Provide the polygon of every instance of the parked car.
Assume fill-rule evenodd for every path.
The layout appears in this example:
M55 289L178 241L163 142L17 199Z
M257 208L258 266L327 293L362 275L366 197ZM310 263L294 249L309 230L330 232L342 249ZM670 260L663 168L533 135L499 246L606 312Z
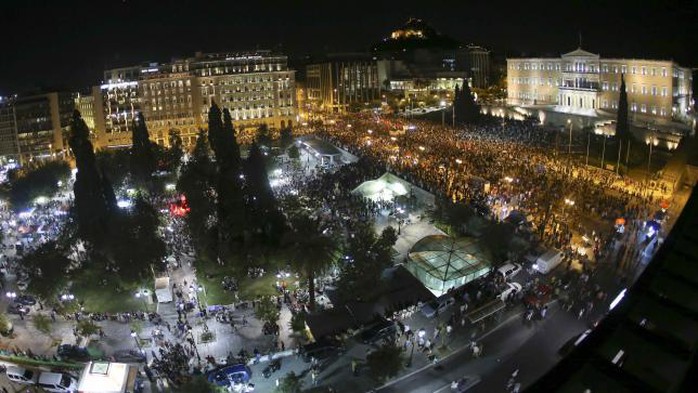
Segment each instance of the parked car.
M86 348L71 344L60 344L57 349L57 357L61 360L65 360L81 362L87 361L91 360L91 356Z
M451 387L451 392L461 393L465 392L469 390L479 383L482 379L478 376L475 375L471 376L465 376L458 380L452 382Z
M522 286L518 283L514 282L506 282L505 284L506 288L500 293L498 297L503 301L506 301L508 298L514 294L518 293L522 290Z
M44 391L54 393L73 393L77 391L77 380L73 377L67 374L48 372L43 372L39 375L38 384Z
M6 374L9 380L16 383L20 384L35 385L37 382L39 373L33 370L27 369L17 366L8 366L6 369Z
M252 373L249 367L243 364L237 364L235 365L226 366L210 371L207 375L208 382L219 386L226 387L232 384L246 383L250 380Z
M36 304L37 302L35 298L29 295L20 295L15 299L15 303L27 306L32 306Z
M112 355L117 362L132 363L146 362L146 357L144 353L138 350L134 349L126 349L117 351Z
M385 339L394 339L397 332L397 328L395 322L380 318L377 322L362 332L360 336L361 340L364 344L371 344L380 340Z
M20 314L20 312L24 314L25 315L27 315L30 311L28 307L20 304L14 303L8 305L7 312L11 314Z
M497 269L498 274L500 274L505 280L509 280L510 279L519 273L522 269L521 265L517 263L507 263Z
M450 296L446 296L432 301L424 304L421 309L422 314L428 318L431 318L443 312L449 307L455 303L455 299Z
M312 359L319 360L323 360L340 353L344 352L344 347L341 342L333 339L323 338L312 343L302 346L300 350L301 355L304 361L308 364Z

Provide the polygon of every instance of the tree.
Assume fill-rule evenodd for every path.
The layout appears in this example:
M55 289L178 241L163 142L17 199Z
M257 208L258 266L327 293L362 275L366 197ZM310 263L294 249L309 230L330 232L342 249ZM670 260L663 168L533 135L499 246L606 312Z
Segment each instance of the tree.
M511 249L510 245L514 234L515 229L512 224L504 222L497 222L495 223L491 223L486 229L481 238L482 243L492 256L496 264L500 263L506 260Z
M292 159L296 160L300 158L300 153L298 148L294 143L288 150L288 157Z
M261 298L257 307L255 310L255 316L260 320L266 323L271 324L276 324L280 316L280 312L274 299L272 296L265 296Z
M77 169L74 191L75 198L74 209L80 237L94 243L99 243L103 240L108 224L110 212L104 193L104 183L97 169L95 156L92 144L89 138L89 130L81 117L80 112L76 110L73 115L69 140L70 147L75 157Z
M204 131L200 131L191 158L183 168L177 183L177 190L186 197L190 210L185 219L195 247L200 251L208 251L211 255L216 245L217 234L212 236L213 224L216 215L215 190L217 172L216 168L209 158L209 145Z
M268 126L265 124L263 124L258 127L255 139L256 144L270 148L272 144L272 138Z
M76 333L81 336L89 340L89 337L93 335L98 334L100 330L100 326L96 325L95 323L88 319L82 319L77 322L76 329Z
M394 228L390 227L386 228L380 236L376 236L371 226L364 224L359 224L354 228L350 228L351 235L348 240L348 244L345 251L349 259L345 261L341 269L338 290L340 297L346 301L351 300L368 300L378 292L381 286L381 277L383 272L387 267L392 266L392 248L397 237Z
M139 281L146 277L152 266L161 267L161 262L166 254L166 247L164 242L158 234L159 219L156 211L141 195L135 199L134 208L128 214L120 214L114 221L109 236L108 258L110 262L117 271L119 276L123 279L130 282Z
M170 129L168 135L169 148L166 153L166 161L165 165L167 169L174 172L179 169L183 155L184 155L182 138L181 138L179 130L175 129Z
M177 388L175 388L175 392L188 393L214 393L217 391L214 386L207 381L206 377L201 375L197 375L188 380L186 383Z
M625 161L627 166L630 153L630 135L628 112L628 106L626 86L623 73L621 75L621 82L618 105L616 127L616 136L620 142L626 146L626 157ZM619 149L623 147L620 145Z
M279 386L276 387L275 392L278 393L301 393L303 390L303 379L292 371L285 375L280 381Z
M232 119L228 110L224 110L221 117L221 111L214 102L209 111L209 141L216 157L217 177L214 184L217 195L216 211L217 215L217 238L218 259L225 260L233 242L241 243L243 238L245 218L245 210L240 177L240 153L232 123Z
M283 128L280 132L280 139L279 141L281 149L285 149L293 143L293 139L292 128L290 127L285 127L287 128Z
M266 166L266 160L258 145L255 142L251 147L243 168L245 177L245 193L247 210L252 218L247 222L248 227L258 234L265 235L267 239L279 239L283 232L284 222L283 217L278 210L277 202L269 183Z
M384 345L383 345L376 350L368 354L367 359L367 364L371 377L380 382L382 382L397 375L404 365L402 349L394 343L389 343Z
M454 94L454 108L457 123L474 123L479 117L479 107L476 103L467 81L464 81L461 89L459 90L457 85Z
M335 259L336 246L334 240L322 234L319 222L307 216L296 216L292 221L290 230L285 233L283 243L287 248L292 266L305 274L308 280L309 296L309 307L311 311L315 311L315 278L319 275L327 271L332 265Z
M55 298L59 292L67 283L66 273L71 261L65 256L65 252L58 245L54 240L43 244L23 257L21 263L30 279L26 290L39 298L47 301Z
M150 184L152 174L156 168L156 159L153 147L153 143L150 140L145 118L141 112L139 112L133 125L132 132L131 163L131 172L136 183L142 187Z
M20 176L15 176L11 181L9 200L10 204L15 211L26 209L35 202L38 197L52 197L59 189L58 183L66 181L70 174L70 167L65 161L52 161L25 172Z
M96 154L97 167L101 169L115 185L122 185L131 171L131 152L127 149L101 149Z
M289 324L290 327L293 332L300 332L306 329L306 317L304 313L302 312L298 312L293 314L292 315Z
M35 328L39 331L47 335L51 333L52 329L52 321L47 315L43 314L37 314L32 317L32 322Z

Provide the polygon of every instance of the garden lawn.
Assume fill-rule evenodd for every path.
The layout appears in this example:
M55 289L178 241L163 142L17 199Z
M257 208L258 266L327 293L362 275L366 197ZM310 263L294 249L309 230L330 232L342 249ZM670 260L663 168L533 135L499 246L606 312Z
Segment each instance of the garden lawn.
M96 271L96 269L86 269L73 279L71 290L77 301L84 302L84 307L87 312L106 312L111 313L124 312L143 311L146 307L143 300L135 297L135 293L139 284L131 284L123 283L113 275L108 275L102 271ZM148 310L155 310L155 303L147 305ZM101 283L102 279L107 277L108 282L104 287ZM153 293L153 288L147 287L151 294Z

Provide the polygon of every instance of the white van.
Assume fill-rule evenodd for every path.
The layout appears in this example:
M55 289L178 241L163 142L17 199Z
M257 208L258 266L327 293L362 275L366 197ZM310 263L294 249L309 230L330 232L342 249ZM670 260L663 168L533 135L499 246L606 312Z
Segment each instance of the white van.
M538 257L533 267L537 271L542 274L546 274L559 265L563 258L563 253L556 249L550 249Z
M6 370L6 374L9 380L16 383L23 384L28 384L33 385L37 383L39 373L35 370L31 370L16 366L8 366Z
M77 388L78 384L76 379L67 374L47 372L42 372L39 377L37 384L47 392L66 393L72 393L77 392Z

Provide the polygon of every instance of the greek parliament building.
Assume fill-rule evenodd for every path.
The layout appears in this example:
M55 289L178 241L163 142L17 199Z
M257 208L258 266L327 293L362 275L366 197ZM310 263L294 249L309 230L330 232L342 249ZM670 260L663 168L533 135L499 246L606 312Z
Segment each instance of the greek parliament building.
M208 110L213 102L230 111L236 131L244 133L250 133L264 123L273 130L293 125L296 119L295 100L295 71L289 69L287 57L266 50L244 53L197 53L194 58L181 59L163 64L153 63L105 70L103 84L92 88L91 94L76 98L76 106L81 110L88 125L93 124L97 148L127 146L131 144L131 127L137 113L142 112L146 119L151 139L161 145L168 145L168 134L173 130L180 134L185 145L193 144L199 129L206 129Z
M637 125L653 125L658 127L671 124L696 126L691 109L693 104L691 70L680 66L672 61L632 59L606 59L578 48L557 58L507 58L507 84L509 104L526 107L548 107L552 112L613 119L617 110L622 74L625 79L631 121Z

